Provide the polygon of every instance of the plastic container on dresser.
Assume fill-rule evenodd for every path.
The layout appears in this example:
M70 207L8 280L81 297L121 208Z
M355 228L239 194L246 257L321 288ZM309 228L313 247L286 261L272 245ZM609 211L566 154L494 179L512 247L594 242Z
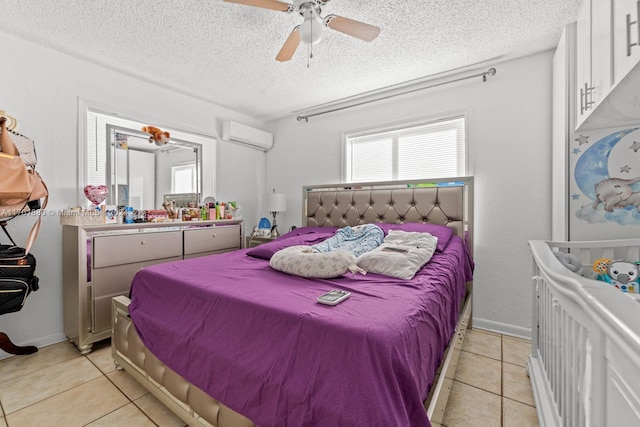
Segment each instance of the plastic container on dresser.
M158 223L63 225L63 280L64 330L66 335L82 353L90 353L93 343L110 337L111 317L111 299L116 296L128 294L133 277L140 268L159 263L231 251L242 247L242 220L220 220L214 221L170 222Z

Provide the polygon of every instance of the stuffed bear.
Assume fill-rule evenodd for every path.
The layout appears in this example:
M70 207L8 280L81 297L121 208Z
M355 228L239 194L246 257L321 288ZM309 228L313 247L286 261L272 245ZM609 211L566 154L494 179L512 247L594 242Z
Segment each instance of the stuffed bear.
M150 134L149 141L150 143L154 143L159 146L166 145L169 141L170 136L169 132L163 131L157 127L151 126L145 126L140 129L144 132Z
M561 264L571 271L577 274L581 274L582 266L580 262L577 257L571 254L562 252L554 252L554 254Z
M623 292L638 293L639 284L638 279L638 272L639 274L638 264L621 260L597 259L594 264L594 271L599 273L596 279L610 284L621 290Z

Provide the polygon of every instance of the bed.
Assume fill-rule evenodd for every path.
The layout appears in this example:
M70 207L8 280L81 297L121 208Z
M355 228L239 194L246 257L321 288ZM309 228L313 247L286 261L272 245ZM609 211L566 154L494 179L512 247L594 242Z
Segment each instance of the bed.
M238 426L269 425L367 426L438 425L442 420L464 333L470 322L473 266L472 181L471 177L440 180L303 187L303 226L268 244L225 254L163 264L142 269L133 280L131 298L119 297L113 300L112 353L115 361L190 425ZM438 237L438 246L430 261L410 281L376 274L347 274L333 279L308 279L272 270L268 258L286 246L318 244L336 233L337 228L374 223L384 230L426 231ZM334 307L316 304L316 296L335 288L351 291L351 298Z
M610 241L568 242L530 241L529 245L533 256L533 317L532 352L527 365L540 422L544 426L640 426L640 310L638 294L625 293L606 282L594 279L598 273L592 268L598 260L627 260L635 262L640 260L640 239ZM575 262L562 264L559 259L570 253ZM570 271L577 266L582 268L579 272Z

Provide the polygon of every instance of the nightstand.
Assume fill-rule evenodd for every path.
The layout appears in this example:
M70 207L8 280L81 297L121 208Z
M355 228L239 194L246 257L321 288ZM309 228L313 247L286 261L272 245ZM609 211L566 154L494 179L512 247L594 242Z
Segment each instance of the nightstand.
M268 242L275 240L275 238L269 237L247 236L246 239L246 248L250 248L255 247Z

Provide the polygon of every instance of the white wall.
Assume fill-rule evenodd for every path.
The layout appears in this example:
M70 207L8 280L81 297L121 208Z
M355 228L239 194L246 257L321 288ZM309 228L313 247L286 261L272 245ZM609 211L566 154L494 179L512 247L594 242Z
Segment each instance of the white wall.
M310 119L308 124L291 117L268 124L276 136L275 146L268 154L226 141L218 142L217 200L236 200L242 208L246 229L250 229L265 212L260 211L260 200L267 188L288 194L288 211L277 218L281 231L301 222L301 187L306 184L333 183L341 179L341 133L403 119L461 111L468 114L470 169L476 180L476 262L474 316L477 326L525 335L531 323L530 257L526 240L549 238L550 232L551 51L495 66L499 72L485 83L469 81ZM231 119L258 127L265 124L236 112L186 96L0 33L4 58L14 58L0 66L0 107L21 120L20 131L35 140L39 159L38 168L51 189L49 212L77 204L78 183L77 132L78 97L155 117L189 130L217 136L221 120ZM47 214L33 252L37 258L41 289L32 295L21 312L0 316L0 327L15 343L41 346L64 339L62 321L61 227L56 216ZM11 221L9 228L18 243L23 242L34 218L22 217Z
M50 188L50 203L48 211L62 209L76 205L80 186L77 180L78 166L78 97L108 105L130 112L139 112L146 117L156 117L164 123L173 124L175 128L189 130L215 136L223 119L231 119L258 127L265 124L236 112L183 95L74 58L34 44L0 33L0 43L3 57L8 59L0 65L0 107L20 121L20 132L34 139L39 160L38 169ZM5 331L15 343L41 346L64 339L62 323L62 258L61 227L55 215L47 215L32 253L36 256L41 289L30 296L22 312L0 316L0 331ZM263 152L228 142L218 142L217 188L219 193L213 195L220 200L237 200L247 217L256 218L260 195L264 192L265 156ZM18 244L23 243L34 218L22 217L10 221L9 229Z
M483 84L480 78L437 88L309 119L308 123L298 121L292 116L267 124L276 136L274 148L267 154L267 188L274 188L288 195L288 210L278 218L282 229L301 224L302 213L302 185L335 183L341 180L341 133L411 118L436 116L448 112L465 112L468 118L469 171L475 178L475 269L474 318L475 326L529 337L531 325L531 258L527 243L531 239L547 239L550 235L550 217L552 52L545 52L524 58L495 65L498 73Z

